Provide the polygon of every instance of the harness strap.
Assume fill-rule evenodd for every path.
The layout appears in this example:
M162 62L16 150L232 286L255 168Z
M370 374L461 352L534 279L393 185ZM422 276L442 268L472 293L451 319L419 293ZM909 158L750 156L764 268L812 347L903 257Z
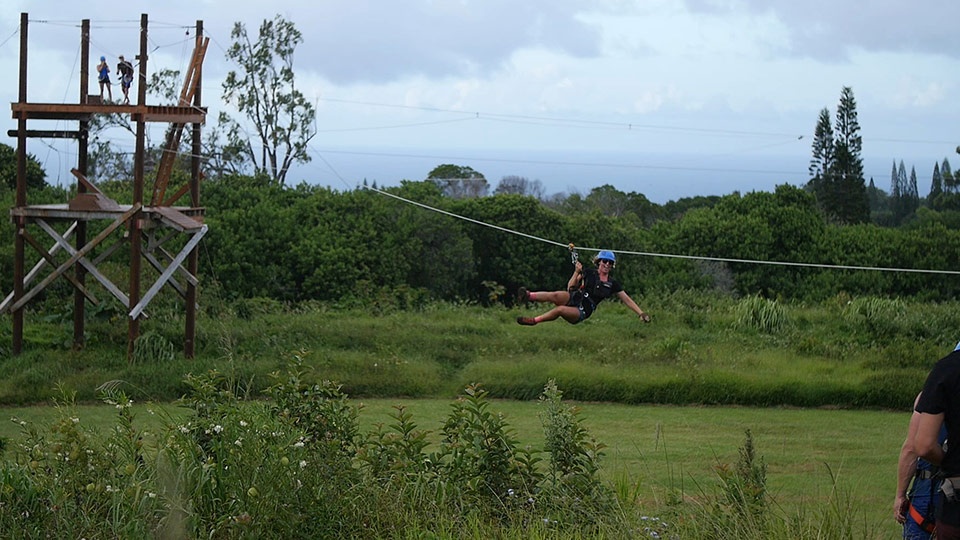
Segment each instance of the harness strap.
M916 509L912 503L909 506L909 515L920 528L929 533L933 533L935 529L935 521L931 519L929 520L920 514L920 512Z

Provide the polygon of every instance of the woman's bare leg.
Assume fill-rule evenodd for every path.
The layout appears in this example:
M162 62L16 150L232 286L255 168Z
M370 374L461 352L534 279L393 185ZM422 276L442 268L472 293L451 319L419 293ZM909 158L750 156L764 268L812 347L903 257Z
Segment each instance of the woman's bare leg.
M570 293L566 291L531 291L527 293L526 300L537 302L547 302L552 303L557 306L563 306L570 300Z

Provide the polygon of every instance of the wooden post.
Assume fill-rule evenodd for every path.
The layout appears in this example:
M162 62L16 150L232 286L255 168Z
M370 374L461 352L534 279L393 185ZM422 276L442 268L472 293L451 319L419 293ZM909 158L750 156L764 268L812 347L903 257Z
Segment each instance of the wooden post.
M74 290L74 322L73 347L76 351L84 346L85 320L85 298L81 290L85 283L86 271L85 266L77 264L75 268L75 280L80 286ZM86 104L88 99L89 91L89 55L90 33L90 19L83 19L81 26L81 62L79 103ZM89 121L81 120L79 124L78 156L77 169L82 175L86 176L88 169L88 142ZM75 236L75 245L78 249L86 244L87 224L85 220L77 220L77 224ZM77 181L77 194L88 192L84 182Z
M188 281L185 299L185 325L184 356L192 359L195 355L196 316L197 296L197 286ZM200 122L194 122L192 127L191 175L190 184L191 207L196 208L200 206L200 154L202 150L201 127ZM201 107L202 75L202 63L196 69L194 80L195 88L193 98L193 106ZM187 261L187 272L196 277L198 269L198 247L194 247L190 252ZM203 36L203 22L198 20L196 26L196 51L201 47Z
M26 115L20 114L17 119L18 124L17 145L17 154L16 207L21 208L26 206ZM14 281L14 303L24 296L24 266L24 236L26 220L24 216L18 216L15 226ZM27 13L21 13L20 28L21 39L20 43L19 90L18 101L22 104L27 102L27 52L28 18ZM13 325L12 354L17 355L22 352L23 342L24 308L13 310Z
M141 257L142 245L142 237L141 222L143 214L141 210L131 221L130 236L130 281L128 310L132 310L140 301ZM145 119L143 114L136 114L136 132L134 176L133 205L143 205L144 184ZM147 14L141 14L140 49L139 59L140 76L138 83L138 105L144 105L146 96L146 85L142 82L146 80L147 66ZM128 359L132 359L136 340L139 336L139 316L130 318L128 325Z

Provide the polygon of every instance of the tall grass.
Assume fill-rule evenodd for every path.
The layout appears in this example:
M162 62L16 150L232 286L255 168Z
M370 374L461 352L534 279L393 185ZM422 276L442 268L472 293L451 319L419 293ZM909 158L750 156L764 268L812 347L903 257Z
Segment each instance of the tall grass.
M700 482L695 492L681 482L665 484L667 496L659 505L640 499L638 485L623 477L618 486L602 480L605 445L594 438L578 407L565 403L557 385L548 383L540 397L541 444L523 444L481 387L469 387L451 406L439 432L424 431L404 406L393 407L388 425L376 424L365 432L358 420L358 406L332 382L313 383L301 364L277 374L268 401L241 399L234 381L217 373L189 377L184 415L163 414L150 430L138 427L130 400L113 386L105 387L104 399L115 408L115 419L105 432L87 428L68 395L58 402L59 417L47 431L23 421L24 436L0 467L0 530L19 531L22 538L64 537L263 538L814 538L884 538L880 531L866 525L865 510L846 495L835 476L830 498L782 508L768 483L766 463L749 430L734 462L717 461L715 482Z
M97 318L88 322L88 348L75 352L69 344L72 327L68 321L29 319L25 354L0 358L0 405L54 400L57 381L76 393L79 401L96 400L94 389L104 381L121 379L136 383L142 398L160 401L175 400L184 394L183 374L215 368L247 383L248 392L262 392L293 350L325 378L340 381L346 393L360 397L452 397L472 382L482 382L493 398L534 399L549 379L557 379L569 399L643 403L774 405L908 408L931 366L960 339L960 310L955 302L940 304L872 298L836 298L818 305L790 304L754 297L739 300L697 292L673 291L640 299L654 321L643 325L617 302L605 303L592 318L575 327L559 321L530 328L514 324L518 309L428 303L413 311L381 308L374 312L314 305L286 306L271 301L243 300L198 317L197 358L188 360L181 356L183 321L175 317L145 321L132 358L126 358L125 326L121 321Z

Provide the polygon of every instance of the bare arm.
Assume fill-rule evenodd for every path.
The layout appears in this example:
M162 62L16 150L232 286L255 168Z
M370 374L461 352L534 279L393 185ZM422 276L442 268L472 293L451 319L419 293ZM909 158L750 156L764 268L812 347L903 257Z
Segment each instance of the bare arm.
M914 412L911 416L907 435L902 445L898 460L897 473L897 487L894 505L894 517L900 524L905 523L908 504L907 493L911 479L915 473L918 455L914 447L914 442L920 418L920 413Z
M625 291L621 291L617 293L618 298L640 317L644 322L650 322L651 318L650 318L649 314L645 313Z
M944 454L943 450L938 442L938 435L944 419L944 414L915 413L919 416L916 433L913 440L913 447L918 456L937 466L941 464Z
M568 283L567 290L572 291L578 288L581 280L582 280L582 265L579 261L575 263L575 268L573 273Z

